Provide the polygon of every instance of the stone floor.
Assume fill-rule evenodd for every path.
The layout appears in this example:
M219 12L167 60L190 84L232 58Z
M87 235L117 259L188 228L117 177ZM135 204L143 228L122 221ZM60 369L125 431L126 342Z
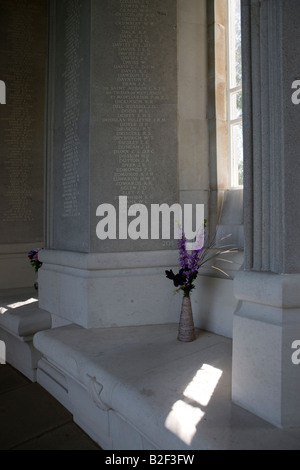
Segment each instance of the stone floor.
M73 422L72 415L58 402L38 384L30 381L10 365L0 365L0 450L101 450L99 446L93 441Z

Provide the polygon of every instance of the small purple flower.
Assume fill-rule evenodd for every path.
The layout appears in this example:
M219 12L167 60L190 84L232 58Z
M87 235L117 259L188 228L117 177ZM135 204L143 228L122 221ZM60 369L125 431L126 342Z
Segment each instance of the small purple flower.
M36 272L37 272L42 265L42 263L43 262L39 261L39 256L38 254L40 250L40 248L36 248L38 249L32 250L29 252L28 253L28 257L32 266L33 266Z
M34 251L36 250L31 250L28 254L28 258L30 259L34 259L33 258L36 252Z
M180 232L178 241L179 259L181 269L177 275L174 274L172 270L166 272L168 278L174 281L174 285L179 287L176 291L183 290L185 297L189 297L190 293L195 287L194 282L197 278L199 269L203 266L211 259L215 257L219 254L227 253L231 251L237 251L233 249L222 251L218 251L212 255L208 251L216 245L215 238L208 246L204 246L206 234L204 229L197 234L196 239L193 243L193 250L188 253L187 246L187 240L183 231ZM225 272L218 268L214 268L222 272L228 276ZM204 223L204 228L206 227L207 221L205 218ZM226 238L230 235L222 239Z
M198 247L190 253L187 251L186 246L187 242L185 234L181 231L178 243L179 255L179 259L181 268L178 274L176 276L171 269L171 271L166 271L167 277L172 280L173 280L175 287L180 286L180 289L184 291L184 294L187 298L189 295L191 290L195 287L193 283L197 277L198 273L199 264L199 258L203 244L203 243Z

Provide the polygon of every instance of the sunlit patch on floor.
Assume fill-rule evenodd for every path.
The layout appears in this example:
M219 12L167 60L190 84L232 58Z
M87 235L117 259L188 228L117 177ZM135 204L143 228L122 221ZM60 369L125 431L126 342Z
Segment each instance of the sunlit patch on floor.
M194 377L183 392L183 398L175 402L166 420L165 427L175 434L184 442L188 445L190 445L197 430L197 426L206 413L205 407L208 405L212 397L216 387L222 375L222 371L207 364L204 364L197 372Z

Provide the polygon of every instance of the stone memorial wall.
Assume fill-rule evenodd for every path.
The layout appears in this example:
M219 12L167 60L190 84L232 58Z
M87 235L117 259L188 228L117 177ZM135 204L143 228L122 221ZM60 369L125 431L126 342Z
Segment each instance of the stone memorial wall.
M70 249L77 247L84 251L88 250L88 213L87 209L88 199L89 127L89 53L88 49L89 39L89 2L77 0L64 0L55 3L56 15L54 55L56 60L52 76L53 98L54 104L53 125L54 132L53 139L52 166L53 170L53 184L51 196L51 201L53 205L51 221L53 233L52 238L56 247L65 247L65 240L68 239ZM72 242L70 234L76 233L79 246Z
M44 162L44 114L46 31L46 0L37 1L23 0L14 1L8 0L1 0L0 7L0 77L6 85L6 104L0 106L0 207L1 221L0 244L16 244L43 239L43 202L44 180L43 174Z
M115 40L112 44L112 52L116 59L115 64L109 69L113 76L104 82L102 89L102 102L107 101L106 114L101 120L103 128L107 131L107 127L111 127L112 135L112 142L111 155L115 164L113 180L117 194L126 194L130 203L149 203L155 200L154 191L157 172L153 166L154 161L158 153L157 144L161 128L166 128L171 119L165 112L163 105L174 104L176 89L170 87L167 81L156 81L154 75L158 73L156 61L160 54L152 37L152 33L155 17L158 13L153 5L148 2L137 3L128 0L120 2L120 9L115 14L115 18L107 22L114 27ZM167 14L165 11L160 13L164 18ZM158 30L155 35L163 35Z
M151 204L172 204L178 201L177 172L177 16L176 2L172 0L156 1L116 0L101 7L97 4L96 18L99 23L94 28L94 38L97 45L92 51L95 62L95 73L92 77L92 89L97 99L92 102L93 129L94 137L92 151L94 156L93 162L96 173L102 174L104 170L108 176L93 190L91 220L95 220L94 216L96 205L104 202L113 204L118 209L118 196L127 196L129 204L144 204L150 213ZM92 233L96 249L130 250L166 249L168 244L164 241L143 240L111 242L97 240ZM108 4L113 6L107 9Z
M62 149L63 157L63 191L62 195L63 207L63 215L66 217L75 216L80 216L80 212L78 202L78 197L79 193L78 189L79 179L78 169L79 159L79 146L78 123L80 112L80 89L79 82L80 56L80 39L79 35L81 6L79 1L68 2L68 14L65 24L66 29L65 46L65 67L62 75L63 81L65 101L63 111L64 144Z
M109 0L88 2L65 0L56 3L55 88L54 140L53 153L54 183L52 189L54 220L52 231L52 247L59 249L73 249L83 251L124 251L138 249L166 249L166 244L160 240L153 243L145 240L138 240L132 245L129 241L99 240L96 235L97 218L96 211L98 206L105 203L115 205L118 214L119 196L128 196L128 205L141 203L150 208L150 204L172 204L178 201L177 172L177 30L176 2L172 0Z

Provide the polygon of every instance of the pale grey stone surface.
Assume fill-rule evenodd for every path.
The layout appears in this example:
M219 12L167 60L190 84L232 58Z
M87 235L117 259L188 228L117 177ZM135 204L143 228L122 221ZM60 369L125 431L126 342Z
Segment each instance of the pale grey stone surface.
M43 238L44 162L44 115L46 32L46 0L37 1L29 0L14 1L2 0L0 7L0 77L6 85L6 104L1 105L0 132L0 209L1 219L0 244L20 244L26 242L34 242Z
M149 210L151 204L172 204L178 201L177 172L177 61L176 2L169 0L123 4L115 0L99 2L95 1L82 3L75 1L57 2L54 49L55 59L52 75L53 97L55 101L53 122L54 126L52 154L52 170L50 196L52 208L52 217L50 221L51 248L72 250L84 252L131 251L162 249L166 248L162 241L142 240L99 240L96 234L96 227L100 219L96 214L97 206L108 202L116 207L118 220L118 196L128 196L128 206L137 203L144 204Z
M300 11L300 5L295 1L282 2L278 0L273 2L242 2L243 60L244 79L243 84L244 153L245 167L245 268L257 271L271 271L275 273L298 273L300 268L300 246L298 242L298 235L300 226L299 151L299 133L300 115L298 107L292 103L292 83L299 76L300 60L295 50L299 37L299 27L295 19Z
M70 326L39 333L34 338L35 346L43 352L45 361L49 361L48 378L55 377L55 370L61 370L67 379L69 399L73 407L75 420L105 449L173 450L230 449L299 449L299 427L292 429L279 429L231 402L231 357L232 343L230 339L197 329L195 342L183 344L177 340L178 324L122 328L97 329L86 329ZM59 384L52 379L52 387L59 391Z
M298 293L300 261L299 226L300 222L299 161L299 133L300 115L296 105L292 103L292 84L299 74L300 61L295 49L300 33L297 17L300 12L300 4L293 0L284 2L252 1L242 0L244 126L245 187L244 192L245 250L245 271L235 277L235 295L240 302L234 316L233 329L233 373L232 388L234 401L278 426L299 426L300 420L298 393L300 382L299 370L292 362L292 344L300 338L299 316L300 302Z

